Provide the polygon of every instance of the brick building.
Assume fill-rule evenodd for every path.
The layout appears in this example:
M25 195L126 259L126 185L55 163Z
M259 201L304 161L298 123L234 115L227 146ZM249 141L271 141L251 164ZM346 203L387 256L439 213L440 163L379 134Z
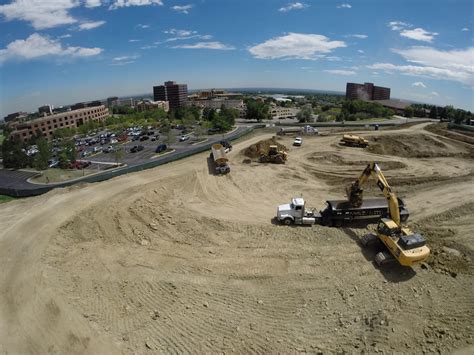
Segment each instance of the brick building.
M13 129L11 136L18 137L20 140L25 141L29 139L39 129L47 139L51 139L55 130L62 128L76 128L90 121L99 121L101 122L106 119L109 115L108 109L103 105L95 107L90 107L64 112L45 116L22 122L12 122L10 125Z
M390 100L390 88L376 86L372 83L356 84L358 83L347 83L346 88L346 98L351 100L356 99L368 101L373 100Z
M153 87L154 101L169 101L169 109L176 109L182 107L184 107L187 101L188 93L187 84L178 84L174 81L167 81L162 85Z

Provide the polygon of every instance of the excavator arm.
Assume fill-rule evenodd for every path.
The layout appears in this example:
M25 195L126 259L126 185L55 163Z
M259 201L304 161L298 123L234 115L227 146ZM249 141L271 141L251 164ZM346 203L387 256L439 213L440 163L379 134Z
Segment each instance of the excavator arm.
M376 162L373 162L367 165L367 166L357 180L349 186L346 190L349 202L352 206L357 207L361 206L363 201L363 186L372 178L377 181L377 185L380 189L387 200L389 205L390 217L397 225L400 225L400 214L398 200L395 194L392 190L385 177Z

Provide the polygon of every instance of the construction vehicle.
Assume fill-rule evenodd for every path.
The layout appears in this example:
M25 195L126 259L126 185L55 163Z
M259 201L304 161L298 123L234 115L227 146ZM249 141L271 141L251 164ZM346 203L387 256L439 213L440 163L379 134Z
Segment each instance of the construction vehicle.
M375 243L382 242L387 249L376 254L375 258L375 262L380 266L394 260L404 266L412 266L426 260L430 254L430 250L426 245L426 241L420 234L412 232L409 228L402 226L401 222L398 199L388 183L379 166L375 163L370 163L356 182L352 184L348 191L349 203L354 206L363 204L363 187L370 178L374 178L377 182L377 186L381 189L388 202L390 218L382 218L378 224L376 233L371 233L364 235L361 239L362 246L368 246Z
M360 147L364 148L368 146L369 142L368 140L360 136L355 135L351 134L344 134L340 142L345 145L350 146Z
M297 224L306 224L310 225L320 223L320 219L321 217L319 213L315 212L311 209L307 209L305 206L305 200L302 198L293 198L290 204L286 204L278 206L277 213L277 220L286 225Z
M210 158L214 161L215 166L215 170L217 174L226 174L230 172L230 167L228 164L228 159L226 154L225 147L222 145L217 143L212 145L211 150Z
M277 135L288 135L286 134L295 135L301 134L304 135L318 135L319 133L317 129L309 125L307 125L303 127L296 127L282 128L281 127L277 133Z
M343 225L354 224L363 224L376 223L382 218L389 216L389 210L386 198L375 198L365 199L362 205L355 207L350 204L347 200L327 200L325 209L318 212L311 210L306 214L308 211L305 207L305 200L299 197L296 202L294 197L289 204L281 205L277 208L277 220L285 224L320 224L326 226L342 227ZM409 214L402 199L398 199L401 221L407 221ZM309 220L305 220L309 223L303 223L303 218L314 218L314 223Z
M284 164L287 160L287 152L286 152L282 150L278 150L278 146L276 145L271 145L270 144L269 149L267 154L263 153L261 155L259 159L259 162L264 163L269 163Z

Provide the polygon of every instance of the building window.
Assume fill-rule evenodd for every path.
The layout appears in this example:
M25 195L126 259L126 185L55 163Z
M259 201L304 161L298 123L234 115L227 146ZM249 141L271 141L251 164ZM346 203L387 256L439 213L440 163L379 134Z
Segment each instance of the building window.
M54 125L54 128L57 128L58 126L59 125Z
M60 123L60 126L63 127L63 123Z

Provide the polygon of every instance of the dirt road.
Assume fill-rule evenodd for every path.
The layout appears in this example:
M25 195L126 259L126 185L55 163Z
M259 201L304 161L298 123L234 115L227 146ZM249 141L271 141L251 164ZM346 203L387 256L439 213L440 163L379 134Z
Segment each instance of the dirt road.
M286 165L266 165L246 162L241 150L269 135L256 136L238 143L230 154L231 174L214 177L203 154L161 167L95 184L53 191L45 195L0 205L0 353L125 353L199 353L390 352L408 353L433 352L447 353L457 349L472 349L474 331L473 222L474 203L473 146L424 130L424 124L406 129L365 133L371 141L370 149L349 148L338 145L339 135L305 137L302 148L291 148ZM324 200L343 197L343 185L358 177L367 162L377 160L390 182L405 200L411 213L410 224L424 234L432 250L429 263L413 270L395 267L380 270L372 264L373 252L360 249L358 238L366 232L365 228L285 227L273 223L277 205L285 203L293 196L303 195L312 206L323 208ZM281 142L289 147L292 139L286 136ZM372 188L373 195L379 196L378 188Z

